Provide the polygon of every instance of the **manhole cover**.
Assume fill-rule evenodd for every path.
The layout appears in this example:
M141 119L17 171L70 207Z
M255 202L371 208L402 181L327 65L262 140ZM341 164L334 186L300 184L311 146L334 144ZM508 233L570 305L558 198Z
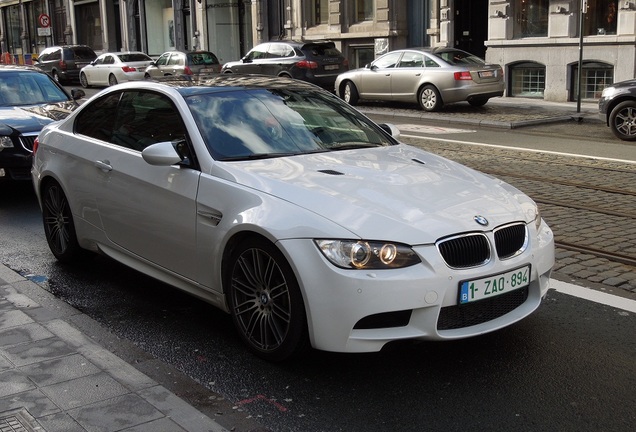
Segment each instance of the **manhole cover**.
M37 425L34 419L25 408L17 410L7 411L0 413L0 432L46 432L41 426Z

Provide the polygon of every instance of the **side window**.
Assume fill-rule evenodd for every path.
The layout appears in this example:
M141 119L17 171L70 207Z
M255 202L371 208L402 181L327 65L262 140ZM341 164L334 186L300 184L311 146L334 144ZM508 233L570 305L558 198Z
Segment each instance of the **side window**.
M113 56L109 56L111 55L107 56L106 56L103 61L103 64L114 64L114 60Z
M92 106L92 110L83 110L76 118L74 127L75 133L84 135L104 141L110 141L113 136L113 127L117 114L117 108L121 93L115 93L107 96L95 102Z
M57 60L61 60L61 54L62 50L61 49L57 49L51 53L47 58L48 61Z
M440 65L433 59L429 57L425 57L425 67L429 68L434 67L440 67Z
M267 58L275 58L294 57L294 51L289 45L283 44L271 44L267 54Z
M184 62L181 55L179 54L172 54L167 64L170 65L182 65L185 63Z
M256 47L248 54L248 58L252 60L262 59L266 57L268 49L270 44L261 44Z
M169 57L169 54L164 54L160 56L156 63L159 66L166 65Z
M422 54L414 52L405 52L398 66L400 68L404 68L423 67L424 63Z
M185 128L180 115L173 103L165 96L157 93L136 91L123 93L114 124L114 130L111 142L131 149L140 151L149 145L159 142L184 140L186 136Z
M382 69L389 68L393 68L398 62L402 53L398 52L396 53L390 53L383 56L376 60L372 65L378 68Z

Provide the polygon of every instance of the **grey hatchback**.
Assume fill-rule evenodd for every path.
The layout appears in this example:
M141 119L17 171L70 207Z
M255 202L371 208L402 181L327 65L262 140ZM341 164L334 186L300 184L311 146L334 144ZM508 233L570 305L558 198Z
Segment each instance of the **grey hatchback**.
M97 55L90 46L82 45L67 45L63 46L54 46L46 48L40 53L34 64L37 67L47 73L56 81L60 83L79 80L79 74L81 69L96 59Z
M272 41L258 45L248 52L241 60L227 63L222 67L222 73L259 74L294 78L312 83L332 92L337 75L348 70L348 62L337 48L333 42L323 41L302 42L286 40L284 41Z

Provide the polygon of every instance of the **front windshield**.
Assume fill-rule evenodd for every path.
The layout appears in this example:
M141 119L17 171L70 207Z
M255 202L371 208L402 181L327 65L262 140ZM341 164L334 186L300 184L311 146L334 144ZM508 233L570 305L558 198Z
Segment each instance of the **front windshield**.
M68 101L69 97L64 92L64 91L54 84L48 76L42 73L21 72L17 72L0 73L0 106L9 106L38 105Z
M186 99L201 133L212 156L218 160L235 160L294 155L357 148L384 146L395 144L378 127L354 111L346 104L333 96L310 90L264 89L254 89L192 95Z

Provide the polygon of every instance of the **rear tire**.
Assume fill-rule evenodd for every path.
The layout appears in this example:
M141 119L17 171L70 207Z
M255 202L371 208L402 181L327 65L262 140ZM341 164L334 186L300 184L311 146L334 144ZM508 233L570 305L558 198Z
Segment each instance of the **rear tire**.
M90 86L88 83L88 81L86 75L83 73L81 73L80 78L80 84L85 88L89 88Z
M618 138L625 141L636 141L636 101L625 101L619 104L611 111L609 119L609 125L614 135Z
M108 79L109 85L109 86L113 86L118 84L117 78L112 74L110 74Z
M60 185L54 182L46 184L42 192L42 211L45 235L48 244L51 251L58 260L66 263L74 261L84 254L84 250L79 246L76 235L72 213L67 199Z
M475 99L472 99L468 101L469 104L474 107L479 107L483 106L487 103L489 99L487 98L479 98Z
M359 94L356 87L354 83L350 81L347 81L344 86L343 93L343 100L349 104L353 106L357 104L359 100Z
M297 280L289 264L281 252L273 245L266 240L258 238L249 238L241 241L230 254L224 277L224 285L233 322L243 341L258 356L269 361L282 361L301 352L308 344L306 316L303 300Z
M418 102L420 106L424 111L433 112L439 111L442 108L443 104L441 97L438 90L434 86L430 85L425 85L420 91L418 95Z

